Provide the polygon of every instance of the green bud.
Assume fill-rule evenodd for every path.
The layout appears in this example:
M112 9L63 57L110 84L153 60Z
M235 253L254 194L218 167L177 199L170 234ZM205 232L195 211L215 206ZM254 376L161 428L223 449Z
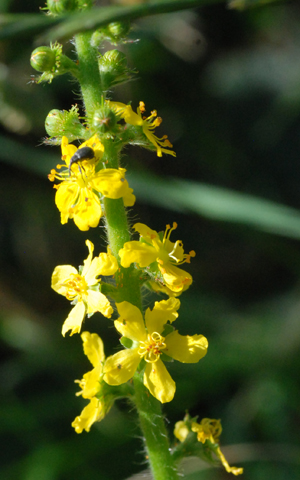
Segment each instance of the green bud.
M103 56L99 58L99 68L102 84L103 90L107 90L111 87L116 85L127 81L131 79L134 72L129 70L127 66L127 60L125 55L121 52L115 49L106 52Z
M102 28L94 32L92 36L91 43L93 47L99 47L104 40L109 41L111 44L116 45L120 43L126 43L126 37L130 30L130 22L123 21L125 22L113 22Z
M119 41L124 39L128 34L130 30L130 24L129 20L128 22L122 21L124 22L114 22L110 23L107 27L108 32L115 41Z
M127 69L127 62L126 55L116 49L107 51L100 59L99 62L100 72L110 72L111 74L118 75L125 73Z
M32 52L31 59L30 61L33 68L34 68L38 71L43 72L41 76L37 79L37 83L46 82L51 83L56 76L61 75L66 73L70 73L76 77L77 77L78 73L78 65L68 57L62 53L62 45L57 42L53 43L55 44L50 44L50 47L45 46L39 47Z
M92 120L92 122L93 128L94 126L98 133L106 133L110 131L115 127L116 123L116 117L114 113L108 106L104 105L105 106L98 107L95 111Z
M36 70L40 72L49 71L55 69L56 61L56 54L54 50L49 47L45 46L44 46L36 48L33 52L32 52L30 60L31 66Z
M54 15L58 15L78 10L78 0L47 0L47 7L50 13Z
M70 142L79 139L85 138L86 134L86 130L80 121L78 109L77 105L72 107L70 111L63 110L59 110L55 109L50 111L46 118L45 124L45 128L48 135L53 138L54 136L54 141L49 143L60 144L61 142L62 136L66 136Z

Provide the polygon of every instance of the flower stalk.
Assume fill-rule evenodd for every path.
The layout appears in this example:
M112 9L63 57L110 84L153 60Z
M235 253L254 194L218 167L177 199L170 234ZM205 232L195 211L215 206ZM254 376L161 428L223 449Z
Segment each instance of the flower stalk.
M179 479L170 452L170 447L163 416L160 402L150 395L143 383L142 374L136 373L134 377L134 385L135 389L134 402L138 413L140 424L143 434L147 456L155 480L174 480ZM90 45L91 33L77 34L75 42L80 68L80 82L82 94L87 116L92 115L96 104L100 104L104 94L99 87L100 81L97 59L98 51ZM122 200L113 200L105 197L104 201L106 230L108 241L113 255L118 259L119 252L126 242L131 240L126 212ZM139 280L133 266L126 268L120 266L119 270L115 273L116 283L119 295L118 300L126 300L142 310L142 300ZM118 151L114 148L110 148L109 167L118 168ZM108 148L106 146L105 150L107 159Z
M107 252L94 255L94 245L86 239L89 255L78 270L70 265L60 265L55 268L52 277L52 288L71 302L72 308L62 327L62 335L81 333L83 350L94 368L77 381L81 390L77 394L90 401L72 424L77 433L88 432L94 423L103 420L117 398L127 398L135 404L145 444L145 452L154 480L175 480L179 478L177 465L184 452L189 453L190 449L186 449L188 441L197 437L190 432L202 432L203 426L189 421L178 422L173 435L186 445L182 449L171 444L160 404L172 401L176 391L176 384L165 363L175 360L185 364L196 363L207 354L208 340L201 334L181 335L173 323L177 320L180 303L178 297L192 285L192 276L180 267L184 263L189 264L195 252L184 253L182 240L171 241L171 233L177 228L177 224L167 225L164 233L155 231L143 223L137 223L132 227L140 236L139 240L133 240L125 208L134 206L135 197L125 177L126 170L120 165L121 151L126 144L138 145L153 151L159 158L166 154L176 157L166 134L159 138L154 131L162 122L155 109L145 116L146 106L141 100L135 112L130 105L105 98L112 87L131 79L135 71L128 68L125 55L115 49L101 55L98 50L103 39L109 39L113 45L124 41L130 25L114 22L95 32L78 33L75 37L77 63L62 54L62 45L56 43L50 47L41 47L33 52L30 62L37 71L43 72L38 81L52 81L58 74L71 73L80 84L85 113L81 118L76 104L69 111L51 110L46 119L46 129L49 137L44 143L61 145L62 163L53 168L47 178L54 183L56 205L60 213L62 225L71 220L83 233L98 226L103 219L108 244ZM101 314L104 320L114 318L118 312L119 317L113 321L123 348L106 358L102 339L96 333L82 332L83 321L92 314ZM48 0L48 7L52 15L90 8L93 1L71 0ZM205 424L214 453L228 471L238 476L243 470L229 466L218 446L219 425L213 420ZM144 287L168 296L167 300L156 301L153 306L143 310L142 291ZM72 141L79 141L79 146L74 145Z

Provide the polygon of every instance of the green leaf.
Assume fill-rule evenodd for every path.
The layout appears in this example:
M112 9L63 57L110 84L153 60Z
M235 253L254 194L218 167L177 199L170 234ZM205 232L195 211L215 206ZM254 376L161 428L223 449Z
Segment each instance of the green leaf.
M0 14L0 40L1 40L17 36L33 35L34 34L42 31L51 26L61 22L64 18L53 17L42 15L41 13L33 14L28 14L25 13L21 14Z
M279 1L282 2L282 0L229 0L228 4L228 8L232 9L243 10L250 8L259 7L263 6L267 4L274 3Z
M22 14L17 15L7 14L0 15L0 26L2 26L0 33L0 40L17 35L40 32L51 25L56 25L45 32L39 39L37 43L46 43L65 38L71 38L77 33L89 30L94 30L107 24L112 22L119 21L133 20L151 15L173 12L221 2L223 0L157 0L136 5L126 6L111 6L95 8L91 10L63 16L59 17L52 17L39 14Z
M206 184L172 178L162 179L148 174L145 176L131 175L129 181L138 199L143 199L157 205L167 207L172 210L184 212L192 212L211 219L245 224L258 229L275 234L300 239L300 211L265 199Z

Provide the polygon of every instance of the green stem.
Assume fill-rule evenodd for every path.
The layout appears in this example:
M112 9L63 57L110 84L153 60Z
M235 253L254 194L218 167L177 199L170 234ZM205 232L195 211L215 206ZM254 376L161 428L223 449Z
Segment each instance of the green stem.
M103 94L102 90L98 65L98 53L97 48L91 46L91 41L92 32L88 32L75 35L75 42L79 63L79 72L78 79L80 83L83 98L87 114L87 115L91 115L95 109L97 105L100 105L102 100Z
M161 404L149 392L144 385L142 374L135 374L134 379L135 394L134 396L140 420L140 424L144 437L150 465L155 480L174 480L178 478L169 449L169 442L161 410ZM98 51L90 46L91 33L85 33L76 35L75 41L78 55L80 75L79 79L86 110L87 118L91 117L96 106L102 102L102 92L97 60ZM107 236L112 253L119 259L118 252L131 237L125 208L122 199L117 200L104 198L104 204ZM132 265L129 269L120 267L115 276L118 294L118 301L125 300L135 305L142 311L142 302L138 272ZM111 140L104 140L105 154L105 160L110 168L118 168L119 156L119 150L116 144Z
M171 455L168 434L166 430L164 419L160 402L153 397L146 388L143 383L143 374L136 373L134 377L135 397L135 401L139 416L140 425L144 435L147 454L154 480L178 480L178 475Z

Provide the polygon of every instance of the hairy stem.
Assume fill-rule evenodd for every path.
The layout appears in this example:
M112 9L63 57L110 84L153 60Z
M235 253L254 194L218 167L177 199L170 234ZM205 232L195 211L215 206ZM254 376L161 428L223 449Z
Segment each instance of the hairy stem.
M169 449L169 442L159 401L152 396L143 384L143 373L134 375L134 384L135 392L134 397L146 446L147 453L154 480L174 480L178 478ZM91 32L76 35L75 42L78 56L80 73L79 78L83 98L86 110L87 118L91 118L95 107L101 103L103 98L97 60L98 53L90 44ZM104 197L104 203L107 237L112 252L119 261L118 252L131 237L125 208L122 199L117 200ZM142 310L142 302L138 272L134 267L124 268L120 267L115 276L118 295L118 301L128 301ZM119 150L113 140L103 140L105 151L104 157L106 165L110 168L119 168Z

